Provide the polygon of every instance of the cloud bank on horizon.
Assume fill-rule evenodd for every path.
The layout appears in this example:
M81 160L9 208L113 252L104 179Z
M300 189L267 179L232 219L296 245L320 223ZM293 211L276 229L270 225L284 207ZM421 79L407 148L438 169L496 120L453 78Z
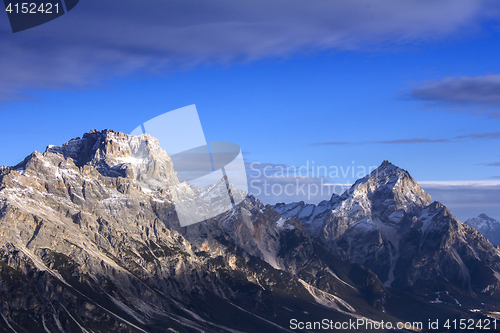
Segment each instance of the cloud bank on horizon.
M500 181L490 180L492 181L422 181L418 182L420 186L435 199L446 205L451 211L455 215L463 222L469 218L475 217L483 213L496 219L500 218L500 207L498 204L498 198L500 198Z
M311 143L312 146L326 146L349 145L361 145L382 144L386 145L403 144L418 144L441 143L446 143L455 142L459 140L477 140L500 139L500 132L488 132L486 133L473 133L465 135L456 136L451 138L437 138L439 139L423 138L397 139L391 140L365 141L353 142L341 141L321 142ZM495 166L499 165L495 163L488 163L484 165Z
M0 22L2 41L0 48L0 74L3 79L0 83L0 101L29 97L29 90L48 90L86 87L121 75L125 76L139 72L156 74L171 70L187 69L202 64L224 64L250 61L271 57L284 57L299 53L327 50L340 51L350 50L374 51L409 43L426 42L463 33L479 31L481 22L493 19L500 11L500 4L493 1L474 1L448 0L436 2L426 1L377 1L376 5L369 1L359 0L340 2L284 0L226 1L199 2L192 0L157 1L153 0L127 0L123 1L102 0L82 2L71 14L34 29L13 35L6 20ZM446 82L416 89L411 96L425 100L452 99L453 91L446 91ZM499 97L486 98L479 87L476 95L498 103Z

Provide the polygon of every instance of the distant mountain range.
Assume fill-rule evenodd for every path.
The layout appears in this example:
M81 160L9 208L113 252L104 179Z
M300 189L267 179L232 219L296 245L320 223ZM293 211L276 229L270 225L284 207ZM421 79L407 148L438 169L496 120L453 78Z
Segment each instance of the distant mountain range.
M407 172L386 161L369 175L359 180L342 195L316 205L297 203L265 205L251 195L233 209L201 223L181 228L173 204L173 197L194 209L209 201L212 193L228 188L225 178L209 188L199 189L178 181L170 158L160 147L158 141L149 135L131 136L109 130L89 132L58 147L49 146L44 153L34 152L17 166L0 166L0 293L1 305L0 331L13 332L299 332L316 331L306 324L328 319L331 324L359 320L365 323L426 322L430 319L483 318L500 308L499 291L500 251L474 229L459 222L443 204L432 201ZM369 332L369 325L345 331ZM393 331L386 326L376 332ZM337 331L332 325L323 331Z
M494 245L500 245L500 222L490 217L485 214L481 214L477 217L471 218L465 221L465 224L469 225L477 230Z

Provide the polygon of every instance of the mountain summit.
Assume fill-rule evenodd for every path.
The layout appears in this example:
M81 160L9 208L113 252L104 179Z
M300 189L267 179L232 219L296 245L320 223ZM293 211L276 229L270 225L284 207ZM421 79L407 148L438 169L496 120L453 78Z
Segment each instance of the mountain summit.
M313 234L332 247L343 250L349 261L359 263L375 272L385 285L405 289L428 290L439 284L472 291L492 293L500 287L497 277L500 271L499 251L473 229L463 224L444 206L438 202L432 202L431 198L406 171L385 160L379 167L370 174L359 180L339 197L334 195L329 203L322 202L318 205L288 204L278 204L274 208L285 217L297 217L310 227ZM309 215L304 212L305 208L314 214Z
M323 201L317 205L305 204L303 202L286 204L281 202L273 207L281 214L286 217L294 216L300 218L313 234L317 234L319 230L332 215L334 210L336 215L343 218L335 226L334 233L343 233L351 223L366 217L378 216L382 214L388 214L393 216L385 216L395 223L403 211L412 211L421 209L432 202L430 195L423 191L407 171L399 168L386 160L379 167L363 178L358 180L340 196L334 193L329 201Z
M77 167L91 166L105 176L131 178L149 186L165 188L168 184L175 185L178 181L170 158L161 147L157 139L147 134L143 134L139 136L132 136L110 130L97 131L92 130L81 137L73 139L60 146L50 146L46 147L46 153L60 154L65 158L71 158ZM157 182L164 179L165 183Z

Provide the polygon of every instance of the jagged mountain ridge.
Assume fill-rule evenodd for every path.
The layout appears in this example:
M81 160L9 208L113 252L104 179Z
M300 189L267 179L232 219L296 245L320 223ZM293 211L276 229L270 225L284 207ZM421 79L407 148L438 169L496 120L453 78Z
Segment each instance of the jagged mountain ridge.
M0 331L33 332L73 332L77 331L114 332L288 332L290 318L306 321L363 319L393 321L416 320L416 307L421 320L432 318L467 318L481 315L453 307L446 307L386 288L374 273L360 265L340 260L346 252L340 247L334 248L320 237L312 237L300 219L283 217L271 207L250 196L233 209L207 221L181 228L171 200L177 195L196 206L205 201L204 196L219 190L227 190L225 180L203 190L177 181L169 159L158 147L157 140L146 135L134 137L108 130L90 132L59 147L49 146L44 153L35 152L15 167L0 167L0 295L1 307Z
M180 192L188 198L205 192L177 182L169 157L160 150L156 140L146 135L136 137L107 130L92 131L59 147L49 146L44 153L34 152L17 166L0 168L0 298L2 302L0 329L30 332L90 330L96 332L161 332L170 331L239 332L286 331L290 313L302 320L329 318L343 320L368 316L373 319L387 319L388 293L376 276L365 268L340 261L319 241L310 237L298 219L285 219L253 197L249 197L234 209L208 221L181 229L171 199ZM174 192L166 184L180 185ZM215 186L226 186L224 181Z
M479 293L494 293L499 289L500 252L475 230L462 223L444 206L437 202L432 202L431 198L406 171L384 161L379 168L357 182L341 196L333 195L329 202L323 202L316 206L307 205L303 203L278 204L273 207L284 217L296 217L302 220L316 237L333 247L342 249L350 261L359 263L375 272L387 286L425 290L441 285ZM322 208L315 214L318 207Z
M481 214L474 218L467 219L464 223L477 230L486 238L493 244L497 246L500 245L500 222L490 217L485 214Z

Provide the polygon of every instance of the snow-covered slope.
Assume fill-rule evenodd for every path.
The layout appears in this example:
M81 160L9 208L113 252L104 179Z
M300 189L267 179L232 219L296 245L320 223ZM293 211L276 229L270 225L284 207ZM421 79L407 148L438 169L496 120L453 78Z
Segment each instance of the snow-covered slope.
M301 220L304 225L312 235L316 235L319 230L330 215L335 206L340 202L340 197L334 194L329 201L325 200L316 205L312 204L307 204L302 201L293 203L278 203L272 207L282 216L286 218L295 217Z

